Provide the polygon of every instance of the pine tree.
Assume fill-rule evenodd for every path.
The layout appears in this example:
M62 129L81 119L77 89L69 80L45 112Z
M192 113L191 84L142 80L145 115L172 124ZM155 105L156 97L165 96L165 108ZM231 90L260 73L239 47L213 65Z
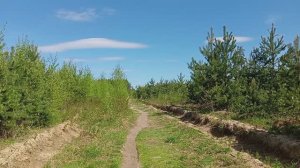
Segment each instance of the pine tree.
M299 41L299 37L297 36L294 41L293 44L288 45L288 49L286 53L280 58L279 75L279 83L280 87L279 94L280 92L279 99L279 110L285 113L289 111L290 112L295 112L300 111L300 58Z
M251 55L252 57L250 64L250 69L253 70L249 73L249 77L253 77L259 86L258 102L261 106L261 110L272 113L273 112L278 112L278 104L277 100L279 88L278 73L280 53L281 53L285 50L286 46L283 40L283 36L278 36L276 33L276 29L273 24L271 28L267 37L261 37L261 42L259 48L256 48L253 50Z
M230 99L235 96L236 92L230 92L230 90L235 90L231 87L240 87L241 83L238 79L240 76L238 71L242 69L245 61L244 59L243 48L236 46L236 41L232 33L229 33L224 26L223 31L223 35L222 39L216 39L212 29L208 34L207 41L207 45L200 49L201 53L205 59L205 62L198 62L193 59L189 66L191 72L190 93L191 91L195 92L190 95L191 99L200 103L204 103L213 104L213 108L220 109L228 109L230 105Z

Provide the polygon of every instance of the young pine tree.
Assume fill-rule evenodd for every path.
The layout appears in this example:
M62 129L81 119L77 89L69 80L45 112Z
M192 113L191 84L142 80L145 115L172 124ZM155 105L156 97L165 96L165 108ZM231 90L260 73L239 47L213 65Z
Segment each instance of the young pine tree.
M199 49L204 58L206 62L198 62L193 59L189 66L191 70L191 81L189 85L190 99L196 102L201 103L211 104L214 109L227 109L230 107L230 103L234 103L230 99L237 97L240 92L233 91L238 88L242 88L242 82L240 72L245 62L244 56L242 48L237 46L236 41L232 33L229 33L224 26L223 31L223 37L220 39L215 38L212 29L208 35L207 40L207 45Z
M259 92L256 98L253 98L258 102L256 102L259 107L260 111L268 112L271 113L279 111L278 107L279 85L279 77L278 73L279 65L280 54L285 50L286 46L283 40L283 36L276 35L276 29L273 24L268 36L261 38L261 42L259 48L256 48L252 51L251 58L249 65L250 66L249 71L250 69L248 76L250 81L255 80L259 87ZM252 97L255 95L250 95L248 96Z

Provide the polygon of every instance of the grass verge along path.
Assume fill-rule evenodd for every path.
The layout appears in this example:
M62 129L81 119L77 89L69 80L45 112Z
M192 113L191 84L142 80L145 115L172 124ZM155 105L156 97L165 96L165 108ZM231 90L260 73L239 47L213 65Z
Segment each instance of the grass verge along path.
M251 162L251 158L245 158L242 153L235 151L227 145L219 142L206 134L194 129L178 123L178 121L170 118L148 106L143 105L139 105L140 109L149 113L149 127L140 132L137 138L137 145L141 167L148 168L152 167L159 168L166 168L170 167L174 168L187 167L191 168L208 167L268 167L258 162Z
M117 112L103 111L97 102L86 102L81 104L76 104L76 106L72 106L74 113L79 114L78 121L82 130L80 137L75 140L64 148L59 154L55 156L47 163L46 167L72 168L118 168L121 166L122 156L121 150L126 140L126 137L136 118L137 114L133 110L127 109Z

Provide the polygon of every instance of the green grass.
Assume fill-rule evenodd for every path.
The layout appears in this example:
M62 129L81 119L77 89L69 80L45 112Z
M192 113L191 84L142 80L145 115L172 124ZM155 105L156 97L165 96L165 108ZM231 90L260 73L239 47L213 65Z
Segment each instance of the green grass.
M185 167L194 168L205 167L247 167L243 159L238 156L233 158L231 155L231 148L223 145L197 130L181 125L175 120L168 119L159 112L150 111L150 127L145 129L140 132L137 138L137 144L141 163L144 168L152 168Z
M230 145L234 145L225 139L217 141L197 130L181 125L175 120L169 119L163 114L159 112L151 110L146 110L148 108L142 108L149 112L150 116L150 128L145 129L139 134L137 143L141 161L143 166L146 167L246 167L244 159L238 154L236 158L232 156ZM251 151L248 151L249 154L274 168L297 168L297 163L284 160L280 160L274 156L270 156ZM222 117L223 113L214 113L214 116L231 119L231 114Z
M273 121L274 119L269 118L255 117L251 117L249 118L237 120L239 121L250 124L257 127L267 129L267 130L271 128L272 127L272 123L275 121Z
M221 112L217 111L215 112L204 110L199 111L201 110L190 109L188 105L184 108L194 111L196 111L202 114L206 114L214 116L221 119L228 120L235 120L255 126L259 128L263 128L269 130L272 126L272 124L275 120L274 116L265 117L259 116L255 116L244 118L240 118L237 113L231 112ZM172 104L168 101L161 101L161 100L157 98L156 99L152 98L154 99L148 99L147 102L160 105L168 105ZM178 103L173 103L173 105L175 104L177 105L181 105L185 103L180 102Z
M122 111L117 112L101 111L101 106L97 105L96 102L92 102L88 103L82 103L72 107L70 110L80 113L79 117L76 121L81 125L83 132L81 136L65 147L63 151L50 160L45 167L75 168L87 168L102 167L106 168L108 167L115 168L120 167L121 162L122 158L121 150L125 142L128 131L132 124L135 120L137 115L132 110L126 109Z
M221 119L228 120L235 120L255 126L259 128L270 129L272 125L274 119L270 117L266 117L256 116L245 118L239 118L237 113L229 112L210 112L209 115L211 115Z

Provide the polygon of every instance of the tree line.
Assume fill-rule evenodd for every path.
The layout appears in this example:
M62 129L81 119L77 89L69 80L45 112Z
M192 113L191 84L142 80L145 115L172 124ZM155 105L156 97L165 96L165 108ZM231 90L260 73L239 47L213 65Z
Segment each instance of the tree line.
M100 102L99 107L108 112L116 112L128 107L129 87L121 68L117 67L110 79L103 78L99 79L94 78L92 74L88 68L79 68L70 62L66 62L60 66L55 59L47 61L42 58L38 50L38 47L27 40L23 40L8 50L5 48L4 35L0 31L0 137L14 136L20 129L36 127L44 127L64 120L66 115L63 109L67 105L77 101L96 99Z
M254 48L251 52L249 56L245 55L243 47L238 45L233 33L227 31L226 27L223 28L223 35L222 39L216 38L212 29L208 33L206 46L200 47L200 53L204 59L198 60L194 59L187 65L191 73L191 77L188 81L184 82L182 87L184 91L177 91L188 96L180 103L190 103L199 104L202 108L213 111L216 110L229 110L237 113L242 117L257 115L275 115L299 117L300 107L300 58L299 39L298 35L292 43L285 43L284 38L276 33L276 29L273 24L267 37L262 36L259 46ZM158 97L157 95L171 94L177 90L172 86L181 83L175 80L166 84L162 88L162 82L156 82L151 81L144 86L141 86L136 89L137 98L149 99L150 98L154 99Z
M185 102L188 98L188 89L187 82L182 74L179 74L177 79L171 80L167 80L161 79L158 83L157 81L156 83L154 79L152 79L144 86L140 86L136 88L135 92L135 96L139 99L146 99L156 103L171 104L179 104Z

